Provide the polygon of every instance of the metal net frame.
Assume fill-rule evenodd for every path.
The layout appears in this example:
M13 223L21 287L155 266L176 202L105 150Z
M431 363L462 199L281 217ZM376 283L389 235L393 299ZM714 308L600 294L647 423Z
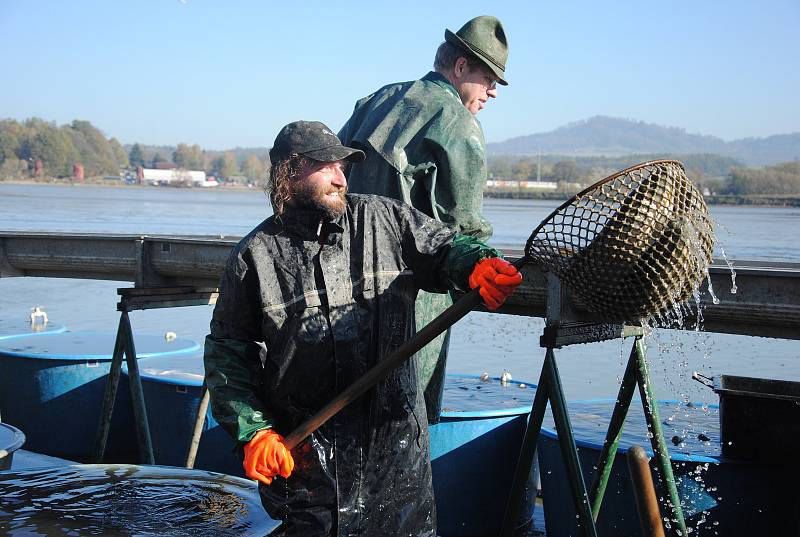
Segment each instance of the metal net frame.
M588 310L603 316L606 320L638 323L650 317L662 315L677 307L699 291L699 286L707 274L714 243L713 225L701 194L686 176L684 165L676 160L658 160L638 164L605 178L577 194L554 211L533 231L526 245L526 257L556 274Z

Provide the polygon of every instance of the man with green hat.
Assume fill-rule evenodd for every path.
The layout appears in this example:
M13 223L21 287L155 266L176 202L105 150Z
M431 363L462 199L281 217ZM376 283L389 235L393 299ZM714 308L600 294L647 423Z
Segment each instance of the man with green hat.
M403 201L437 220L453 226L459 233L472 236L484 241L491 236L492 227L482 214L483 193L487 177L485 145L482 129L475 116L491 98L497 98L497 84L506 85L505 68L508 52L508 44L503 26L496 17L480 16L467 22L456 32L445 30L445 39L436 52L434 70L418 80L387 85L357 102L352 115L338 134L344 144L365 151L366 160L353 164L348 176L350 192L383 195ZM428 418L431 423L438 423L450 332L446 331L418 353L420 379L424 387ZM416 304L416 325L419 330L453 303L450 296L420 292Z

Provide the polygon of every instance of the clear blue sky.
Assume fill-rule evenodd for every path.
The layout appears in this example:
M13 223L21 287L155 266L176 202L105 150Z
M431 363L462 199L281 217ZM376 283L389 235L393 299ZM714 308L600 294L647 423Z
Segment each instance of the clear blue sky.
M3 57L0 85L0 117L21 119L36 116L62 124L76 118L88 120L123 143L171 144L196 143L211 150L241 146L269 146L281 125L296 119L320 119L337 131L347 118L355 101L386 83L417 78L429 70L446 27L455 30L474 15L493 14L503 21L511 47L506 74L510 84L479 116L488 142L539 132L600 114L684 128L689 132L714 135L727 140L800 131L800 2L796 0L733 1L495 2L447 2L406 0L399 2L160 0L69 1L0 0L0 48Z

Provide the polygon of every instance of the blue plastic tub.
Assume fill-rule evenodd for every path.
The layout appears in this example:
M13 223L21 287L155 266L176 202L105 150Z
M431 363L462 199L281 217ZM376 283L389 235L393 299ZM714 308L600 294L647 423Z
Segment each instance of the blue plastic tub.
M518 456L535 392L535 385L514 380L503 386L497 378L482 382L477 376L447 375L440 423L430 426L430 442L434 490L437 510L437 531L443 537L496 535L500 530ZM522 531L532 523L536 494L537 469L535 465L530 474L521 516L516 526Z
M261 537L273 531L281 522L268 517L262 506L255 482L216 473L159 466L142 466L123 464L104 464L100 465L75 465L0 472L0 533L13 536L34 535L177 536L204 535L218 537Z
M61 333L66 331L66 326L50 322L46 324L36 323L38 324L32 324L28 321L16 319L0 319L0 340L38 334L46 334Z
M535 385L527 384L521 389L519 380L502 387L498 378L483 383L477 376L447 375L442 422L430 428L433 479L437 505L438 531L443 537L493 534L499 529L531 403L535 392ZM183 466L192 431L204 374L202 356L189 354L181 356L146 358L138 361L147 407L155 458L158 464ZM209 409L195 464L196 468L243 476L240 460L232 452L234 445L229 436L213 419ZM531 473L531 484L520 526L529 523L534 512L536 470ZM490 396L491 387L495 388L495 396Z
M800 502L796 484L800 472L779 458L771 465L749 463L725 459L721 454L718 406L687 403L663 400L659 406L659 413L668 446L687 527L692 529L691 535L731 536L759 534L764 535L800 535L800 526L795 515ZM637 536L641 533L625 452L634 444L642 446L653 457L641 404L634 400L629 411L597 522L598 535ZM556 433L552 428L542 428L538 446L547 536L580 535ZM614 404L614 399L569 402L568 406L586 486L591 485ZM546 416L545 426L552 427L552 417ZM651 461L651 467L657 481L656 464ZM657 496L663 495L657 484Z
M97 428L116 336L112 333L78 332L66 332L58 334L41 334L0 340L0 414L3 420L21 429L27 437L27 450L78 461L86 461L90 457ZM130 398L126 383L120 382L106 454L110 460L135 460L137 451ZM136 335L135 342L138 357L196 353L200 347L196 342L186 339L177 339L167 343L163 337L143 335Z
M204 370L202 353L192 353L178 356L160 356L142 359L138 363L147 409L155 460L157 464L177 466L184 466L188 446L193 431L196 411L200 401ZM235 445L232 439L213 419L209 405L194 468L213 471L244 477L243 466L233 451ZM123 367L123 372L127 379L127 368Z
M12 463L14 452L20 448L25 443L25 435L19 429L4 423L0 423L0 471L9 469Z

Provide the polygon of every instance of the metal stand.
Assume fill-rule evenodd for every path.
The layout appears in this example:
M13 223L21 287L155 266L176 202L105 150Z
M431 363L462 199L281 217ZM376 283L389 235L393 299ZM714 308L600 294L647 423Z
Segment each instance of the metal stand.
M106 444L116 397L121 369L123 352L125 355L128 369L139 452L140 462L144 464L154 464L152 445L147 418L147 414L139 374L134 342L127 310L122 310L108 379L104 396L102 409L93 451L92 462L101 464L105 452Z
M518 518L526 479L530 472L548 401L551 406L575 510L582 535L594 537L598 534L595 526L623 425L635 386L639 386L646 419L662 482L666 488L668 500L661 508L674 523L673 527L683 535L687 534L667 448L659 420L656 400L652 390L646 363L642 327L592 323L563 322L574 314L570 310L560 283L554 275L548 273L548 287L547 324L539 344L546 349L545 357L509 496L500 537L511 537L515 522ZM587 490L581 468L554 350L566 345L593 342L634 336L634 344L600 458L590 495Z
M661 504L661 510L685 537L687 532L666 443L662 429L658 409L658 403L653 392L646 360L645 349L642 335L637 335L635 340L622 382L592 485L592 507L595 522L599 512L624 423L632 398L635 387L638 386L650 439L661 481L667 500Z
M139 456L141 464L155 464L145 402L142 389L132 331L128 313L137 310L183 306L212 304L216 302L217 288L205 288L178 287L180 288L122 288L117 290L122 300L116 305L121 314L107 383L93 449L92 462L99 463L103 461L121 370L123 353L126 357L139 450ZM192 468L208 402L207 391L204 384L204 396L200 404L203 420L198 419L200 430L199 434L196 426L192 440L187 450L187 467Z

